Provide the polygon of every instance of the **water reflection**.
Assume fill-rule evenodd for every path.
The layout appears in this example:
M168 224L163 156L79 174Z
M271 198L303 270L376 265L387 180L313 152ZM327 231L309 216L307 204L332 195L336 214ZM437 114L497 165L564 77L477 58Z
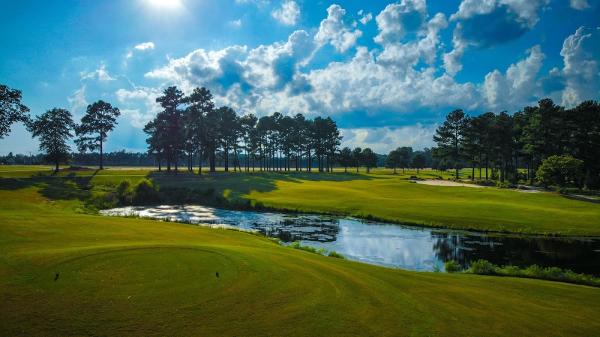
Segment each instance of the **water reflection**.
M556 266L590 274L600 275L600 239L517 236L492 236L481 233L433 229L365 221L352 218L304 214L266 213L246 211L235 211L199 206L186 205L182 206L127 207L101 211L106 215L131 215L197 224L223 225L260 232L268 236L278 238L285 242L300 241L304 244L336 251L351 259L373 264L422 271L443 270L443 263L448 260L455 260L467 267L471 261L482 258L497 264L524 266L535 264L546 266Z

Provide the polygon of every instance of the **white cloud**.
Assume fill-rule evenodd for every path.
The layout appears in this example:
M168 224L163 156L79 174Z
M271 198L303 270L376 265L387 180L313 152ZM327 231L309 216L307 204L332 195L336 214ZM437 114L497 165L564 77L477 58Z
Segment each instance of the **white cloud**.
M323 45L329 43L338 51L343 53L355 45L358 38L363 34L359 29L351 30L344 22L344 18L346 11L338 5L335 4L330 6L327 10L328 15L327 18L321 21L319 29L315 36L315 40L319 45Z
M176 84L186 92L197 86L207 86L213 91L217 104L227 104L242 112L250 111L259 114L281 111L285 113L299 113L312 114L317 113L336 114L354 111L393 111L397 113L410 112L416 109L435 109L450 105L473 109L480 101L476 87L470 83L460 84L448 75L437 76L435 69L431 67L421 70L414 69L415 62L404 64L399 63L390 68L390 59L385 59L380 51L358 47L353 59L343 62L332 62L323 68L302 72L300 66L309 60L315 48L313 40L305 31L295 31L285 43L280 42L251 49L244 46L233 46L213 51L199 49L179 59L170 59L167 65L148 72L145 77L165 80L164 85ZM436 34L445 23L444 15L438 14L427 23L414 49L419 51L418 57L428 62L434 59L438 44Z
M89 103L87 102L86 97L86 86L84 83L80 88L73 92L73 94L67 98L70 106L70 110L73 115L76 116L80 115L84 113Z
M125 106L121 110L124 116L128 117L131 123L131 125L137 128L143 128L145 124L153 118L154 118L161 108L156 102L156 98L162 93L158 88L137 87L131 90L120 89L115 92L117 99L121 106ZM144 107L144 110L140 109L140 105Z
M586 10L584 9L590 8L590 6L587 0L570 0L570 7L577 10Z
M155 48L155 44L152 42L144 42L135 46L134 49L142 51L148 50L152 50Z
M486 75L482 90L484 99L486 100L487 106L496 109L508 110L521 108L525 105L531 104L540 98L541 94L540 89L540 83L537 78L545 56L542 52L540 46L537 45L528 50L528 56L524 59L510 66L504 76L499 70L494 70Z
M451 16L451 20L468 19L480 15L490 14L499 8L504 6L511 12L517 16L518 20L524 23L531 28L537 23L539 19L538 12L541 7L548 4L549 0L463 0L459 6L459 10Z
M241 27L242 25L242 20L240 19L235 20L229 21L229 25L234 28L236 28L236 29Z
M467 43L460 37L460 33L456 31L460 31L460 22L455 29L453 36L453 50L443 55L443 65L447 73L451 76L453 76L462 70L462 66L461 59L466 49Z
M374 38L375 42L383 44L390 42L400 42L406 33L419 30L427 17L427 10L425 0L402 0L401 2L387 5L385 9L377 15L376 20L379 31L379 34Z
M358 20L364 25L365 25L373 19L373 17L372 13L368 13L363 15L361 10L361 13L359 15L362 17Z
M291 0L287 0L282 3L280 8L273 10L271 14L273 18L274 18L281 23L285 25L291 26L296 24L299 19L300 15L300 9L298 5L295 1Z
M438 13L430 20L418 31L414 40L406 43L394 42L386 43L382 52L379 56L378 61L382 63L402 68L414 67L421 59L429 65L433 66L437 57L438 51L441 44L439 36L439 32L443 29L447 27L447 22L444 14Z
M457 21L453 34L453 50L444 54L444 68L449 75L453 76L462 69L461 58L469 47L473 46L485 48L516 39L534 27L539 20L539 13L542 8L549 3L549 0L463 0L459 6L459 10L450 17L450 21Z
M569 106L574 105L585 99L597 99L600 95L600 68L599 64L600 56L600 27L589 29L580 26L576 32L565 39L561 52L564 62L563 75L566 85L562 97L562 104Z
M343 137L342 146L347 146L351 148L359 147L363 148L368 147L377 153L386 154L397 147L404 146L410 146L417 150L427 147L432 147L434 144L432 138L435 132L437 125L424 126L420 124L398 127L393 128L389 127L353 128L344 128L340 130Z
M96 80L104 82L110 81L114 81L115 79L114 77L110 76L110 75L106 69L106 65L105 64L101 64L99 68L91 72L81 72L79 77L83 80L89 79Z

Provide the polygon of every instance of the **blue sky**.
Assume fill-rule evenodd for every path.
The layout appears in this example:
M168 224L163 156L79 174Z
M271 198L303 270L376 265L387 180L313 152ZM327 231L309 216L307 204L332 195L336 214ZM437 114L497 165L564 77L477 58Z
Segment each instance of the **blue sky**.
M403 144L417 148L432 145L431 137L436 127L451 109L462 108L473 114L489 111L515 111L545 96L569 107L584 99L600 99L600 2L596 0L412 0L390 1L226 0L17 1L1 0L0 23L0 82L23 91L24 101L36 115L53 107L67 107L79 120L87 104L100 99L107 100L120 108L123 113L107 144L108 150L145 150L142 126L159 111L153 99L168 85L178 85L186 92L197 86L206 86L214 93L217 104L232 106L239 114L252 113L262 115L277 111L288 114L326 115L334 117L343 132L345 146L369 146L381 153ZM21 126L14 126L12 134L0 141L0 152L37 152L37 144Z

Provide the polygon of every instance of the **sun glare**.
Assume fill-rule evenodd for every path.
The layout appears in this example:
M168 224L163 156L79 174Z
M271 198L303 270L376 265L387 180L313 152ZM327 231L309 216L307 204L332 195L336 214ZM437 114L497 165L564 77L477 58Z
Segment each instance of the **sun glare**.
M177 10L182 8L183 6L182 0L145 0L146 3L153 8L164 10L162 9L171 10Z

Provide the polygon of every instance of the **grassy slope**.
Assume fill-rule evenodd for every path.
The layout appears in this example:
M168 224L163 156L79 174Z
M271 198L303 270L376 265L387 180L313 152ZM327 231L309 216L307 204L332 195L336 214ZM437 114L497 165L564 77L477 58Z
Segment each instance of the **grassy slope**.
M338 213L363 217L371 216L383 220L452 228L546 234L600 236L600 205L589 202L567 199L556 193L526 193L503 189L491 188L447 187L422 185L409 182L406 178L417 173L410 171L405 174L391 175L389 170L379 170L370 175L360 174L254 174L219 174L200 177L183 173L176 175L157 174L145 169L118 169L99 172L89 171L70 173L89 178L93 185L100 188L104 185L115 185L125 178L134 182L148 175L162 186L179 186L203 189L214 189L232 199L248 199L273 208L306 211ZM0 177L24 178L39 173L20 170L9 171L0 169ZM440 173L422 170L419 176L423 178L435 177Z
M388 269L321 256L279 246L265 239L245 233L134 219L101 217L76 213L79 206L75 192L70 199L51 201L40 194L44 187L40 186L0 190L0 335L54 335L170 335L261 336L270 335L311 336L416 336L457 335L494 336L513 335L516 330L520 336L596 335L600 328L600 289L538 280L430 273L419 273ZM61 273L54 282L55 272Z

